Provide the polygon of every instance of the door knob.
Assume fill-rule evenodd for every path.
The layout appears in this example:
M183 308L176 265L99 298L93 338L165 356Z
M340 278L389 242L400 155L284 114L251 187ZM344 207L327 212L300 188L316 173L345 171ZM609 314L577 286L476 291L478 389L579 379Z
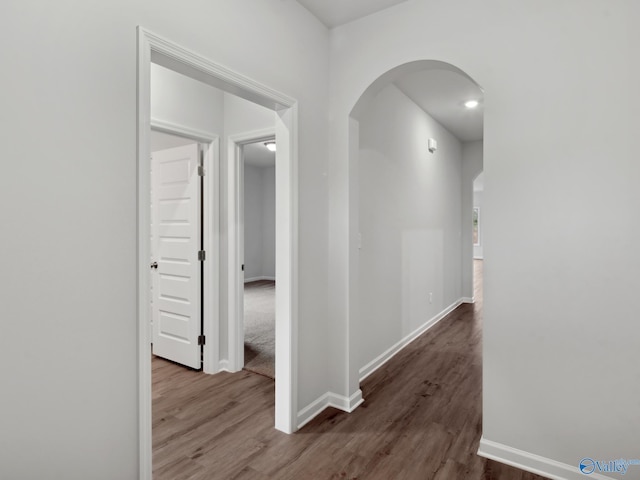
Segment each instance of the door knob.
M150 268L152 269L156 269L158 268L158 264L157 262L153 262L152 264L151 262Z

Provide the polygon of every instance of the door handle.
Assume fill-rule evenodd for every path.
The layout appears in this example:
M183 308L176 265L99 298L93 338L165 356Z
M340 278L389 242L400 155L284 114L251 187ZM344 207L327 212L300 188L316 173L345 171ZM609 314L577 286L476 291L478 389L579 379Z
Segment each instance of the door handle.
M156 269L158 268L158 264L157 262L153 262L152 264L151 262L150 268L152 269Z

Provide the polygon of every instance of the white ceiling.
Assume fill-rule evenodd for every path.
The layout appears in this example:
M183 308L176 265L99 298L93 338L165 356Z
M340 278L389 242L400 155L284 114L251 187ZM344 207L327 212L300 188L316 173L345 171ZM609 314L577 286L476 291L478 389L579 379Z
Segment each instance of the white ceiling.
M275 166L275 153L270 151L264 146L264 141L245 145L243 151L245 164L248 165L262 168Z
M407 0L298 0L298 2L306 8L319 19L329 28L335 27L366 16L376 12L406 1Z
M395 80L395 85L420 107L463 142L483 139L483 94L481 88L467 77L454 71L442 69L429 69L407 74L400 78ZM480 100L479 106L474 109L468 109L464 106L464 102L471 99Z

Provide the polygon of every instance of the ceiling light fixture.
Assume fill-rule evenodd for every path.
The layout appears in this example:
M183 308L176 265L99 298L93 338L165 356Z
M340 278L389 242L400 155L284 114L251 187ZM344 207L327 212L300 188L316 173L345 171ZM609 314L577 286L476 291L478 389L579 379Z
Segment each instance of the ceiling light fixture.
M274 152L276 151L276 143L272 141L268 141L270 142L265 142L264 144L269 151Z
M480 103L476 100L469 100L464 103L464 106L469 109L473 109L477 107L479 104Z

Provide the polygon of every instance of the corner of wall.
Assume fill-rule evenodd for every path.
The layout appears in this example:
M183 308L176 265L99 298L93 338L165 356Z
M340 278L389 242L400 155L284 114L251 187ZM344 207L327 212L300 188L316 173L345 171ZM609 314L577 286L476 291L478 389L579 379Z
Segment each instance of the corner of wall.
M430 329L464 302L464 299L460 299L455 302L427 321L422 325L406 336L359 370L360 378L361 382L394 357L398 353L421 335Z
M303 427L321 413L327 408L332 407L343 411L347 413L351 413L364 402L362 392L359 388L354 394L349 397L344 396L331 392L327 392L299 412L297 416L297 430Z

